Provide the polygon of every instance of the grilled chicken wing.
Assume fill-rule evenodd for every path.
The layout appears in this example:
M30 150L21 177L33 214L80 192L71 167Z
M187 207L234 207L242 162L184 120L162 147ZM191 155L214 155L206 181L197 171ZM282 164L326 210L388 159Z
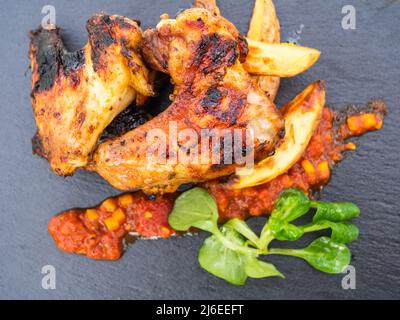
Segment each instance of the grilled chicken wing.
M32 74L32 105L38 130L34 142L34 151L48 159L53 170L60 175L71 175L76 169L86 165L101 133L117 114L131 104L134 99L143 100L143 96L153 96L153 90L149 78L149 72L144 65L138 53L142 38L142 33L137 23L124 17L99 14L92 17L87 24L89 39L85 47L77 52L68 52L64 46L57 28L49 30L41 29L30 33L30 55Z
M200 138L202 129L250 129L255 135L253 150L256 159L265 157L272 152L282 136L284 124L281 116L274 105L253 82L240 63L245 59L247 52L247 45L244 39L230 22L220 16L215 16L207 10L198 8L186 10L175 19L163 19L155 29L147 30L144 34L144 44L143 53L146 60L154 69L170 74L175 86L173 102L165 111L143 125L122 136L99 145L88 168L97 172L117 188L125 190L132 189L142 189L146 192L173 192L182 184L202 181L230 174L235 170L237 164L213 164L213 154L205 158L209 161L189 162L178 159L172 140L171 123L175 125L178 133L188 130L195 130ZM148 134L154 130L162 130L166 135L168 158L165 163L149 161L148 153L157 143L148 139ZM189 146L184 139L177 142L177 150L187 152L199 147L201 141L196 141ZM220 150L222 159L224 159L224 150Z

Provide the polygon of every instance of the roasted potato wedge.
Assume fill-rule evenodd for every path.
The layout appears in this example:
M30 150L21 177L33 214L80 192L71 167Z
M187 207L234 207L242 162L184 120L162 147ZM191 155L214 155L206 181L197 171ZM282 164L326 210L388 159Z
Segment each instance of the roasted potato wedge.
M247 36L250 39L260 41L266 43L280 43L280 24L276 12L275 7L272 0L256 0L255 3L251 20ZM253 76L254 79L259 86L269 97L273 101L275 98L279 88L280 82L280 78L271 76Z
M265 159L256 165L250 174L246 171L237 170L236 174L232 179L232 189L239 189L254 186L266 183L289 170L303 155L312 135L320 120L325 102L325 89L323 81L317 81L309 86L282 109L285 121L285 128L286 134L281 144L275 151L274 155Z
M275 7L272 0L256 0L255 3L250 23L248 32L247 37L251 39L261 41L267 43L280 43L280 27L279 22L277 18Z
M271 99L275 98L279 85L279 81L278 77L293 77L307 70L318 60L320 53L318 50L287 43L280 44L280 28L274 5L272 0L256 0L248 33L247 41L249 45L249 53L244 64L245 69L251 74L253 74L260 87L268 94ZM204 8L219 16L220 12L215 0L194 0L194 7Z
M268 44L253 40L247 39L249 46L249 53L244 64L245 69L251 74L276 76L281 77L293 77L309 69L318 59L320 55L320 51L310 48L288 43L274 44Z

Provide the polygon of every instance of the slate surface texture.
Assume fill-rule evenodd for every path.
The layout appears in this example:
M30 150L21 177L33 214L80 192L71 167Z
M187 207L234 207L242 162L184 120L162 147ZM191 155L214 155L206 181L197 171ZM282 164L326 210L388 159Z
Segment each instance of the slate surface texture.
M0 240L0 298L59 299L158 299L329 299L400 298L400 254L399 165L400 143L399 135L400 106L400 1L347 0L343 1L294 0L276 0L284 42L300 29L300 44L320 49L323 53L318 63L306 73L295 78L283 80L277 103L281 105L287 102L312 81L323 78L326 82L328 104L339 109L350 103L364 103L374 96L384 98L388 104L390 112L381 131L368 134L358 140L358 151L349 153L334 172L331 182L321 195L324 200L352 200L362 208L362 215L356 222L362 232L358 241L349 246L354 254L352 264L356 269L356 290L343 290L341 284L343 275L326 275L295 259L274 257L273 261L286 276L286 280L276 279L249 280L245 287L235 287L211 276L200 269L196 257L203 235L163 241L139 241L130 247L122 258L115 262L91 261L82 256L70 255L58 251L47 231L47 222L52 215L70 207L82 207L96 204L104 198L119 193L94 173L80 172L66 180L51 173L46 162L31 153L31 138L36 130L30 103L30 72L28 68L28 32L39 25L43 17L42 6L49 4L55 6L57 23L62 28L66 44L72 49L79 49L86 41L85 21L93 14L100 11L120 14L141 20L144 28L154 26L164 11L173 16L180 10L191 6L191 0L128 0L70 0L2 0L0 15L0 98L1 117L0 134L0 201L1 205ZM242 32L246 32L254 1L238 0L220 0L222 14L235 23ZM56 290L44 290L41 286L43 265L53 265L56 269ZM356 8L356 30L344 30L341 23L343 6L349 4ZM167 93L155 103L168 106Z

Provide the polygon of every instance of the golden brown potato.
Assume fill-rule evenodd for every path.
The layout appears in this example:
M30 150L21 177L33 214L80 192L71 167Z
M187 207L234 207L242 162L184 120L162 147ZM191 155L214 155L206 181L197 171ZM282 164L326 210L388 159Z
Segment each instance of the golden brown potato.
M255 166L254 170L249 175L239 170L233 180L232 188L237 189L254 186L266 183L284 173L296 163L303 154L309 142L312 135L320 120L325 102L325 90L323 81L317 81L309 86L293 100L282 109L285 122L286 135L279 147L275 151L274 155L265 159Z
M244 64L245 69L251 74L276 76L283 77L293 77L309 69L318 59L320 55L320 51L314 49L288 43L276 44L268 44L253 40L247 39L249 47L249 53Z
M255 3L251 20L247 36L249 39L256 40L266 43L280 43L280 26L274 5L272 0L256 0ZM274 100L278 91L280 83L280 78L272 76L253 76L253 77L263 91L265 91L272 101Z

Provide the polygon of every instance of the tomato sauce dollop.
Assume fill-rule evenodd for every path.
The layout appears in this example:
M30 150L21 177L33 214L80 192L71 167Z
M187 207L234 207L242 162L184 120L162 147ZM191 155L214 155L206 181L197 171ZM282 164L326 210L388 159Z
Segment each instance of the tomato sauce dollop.
M107 199L96 208L84 209L72 209L53 217L48 224L48 228L51 235L59 248L65 252L83 254L92 259L113 260L119 259L123 251L123 241L129 233L148 238L167 238L176 232L168 225L168 216L172 209L173 203L173 197L160 197L150 198L142 193L128 193L112 198Z

